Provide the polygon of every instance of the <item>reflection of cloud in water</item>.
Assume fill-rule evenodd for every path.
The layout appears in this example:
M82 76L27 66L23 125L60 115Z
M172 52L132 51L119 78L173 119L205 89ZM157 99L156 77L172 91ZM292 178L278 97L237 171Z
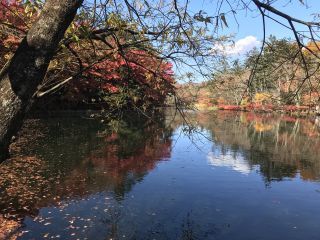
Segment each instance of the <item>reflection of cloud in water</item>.
M219 151L217 152L209 152L207 156L208 161L209 165L217 167L226 167L230 168L235 171L239 172L243 174L249 174L251 170L250 166L245 159L241 155L237 154L233 154L230 152L223 154Z

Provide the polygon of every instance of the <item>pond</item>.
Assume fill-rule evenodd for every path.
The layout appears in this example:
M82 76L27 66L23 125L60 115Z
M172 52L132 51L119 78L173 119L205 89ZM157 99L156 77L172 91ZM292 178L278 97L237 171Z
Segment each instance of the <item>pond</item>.
M211 113L190 113L186 115L187 125L181 116L170 113L159 117L158 121L136 119L132 117L119 121L106 122L83 117L61 116L28 120L18 139L13 145L14 158L0 165L0 229L7 232L6 238L31 239L217 239L309 239L320 239L320 128L311 120L278 115L218 111Z

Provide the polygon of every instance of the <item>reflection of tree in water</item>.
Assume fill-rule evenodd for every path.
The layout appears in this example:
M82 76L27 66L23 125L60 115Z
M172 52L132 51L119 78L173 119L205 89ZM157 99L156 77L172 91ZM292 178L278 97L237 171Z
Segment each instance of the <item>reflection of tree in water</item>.
M120 201L136 182L141 180L148 172L155 167L157 162L169 158L171 149L171 129L166 129L162 120L155 122L145 119L135 119L131 116L130 122L125 119L118 123L117 129L113 130L94 120L83 120L69 118L61 119L49 119L41 123L41 127L45 127L46 133L38 139L27 142L23 141L19 144L18 140L16 144L15 158L1 165L0 172L0 216L16 220L22 219L27 215L34 217L40 208L52 205L60 206L65 201L79 199L101 191L113 192ZM29 121L28 131L22 131L26 135L34 129L39 128L39 122L33 123ZM23 135L18 139L26 139Z
M126 192L130 191L133 184L137 181L142 180L143 176L155 167L158 161L162 160L166 160L170 157L171 147L171 138L172 130L164 127L163 122L156 124L151 122L142 124L141 121L134 121L132 118L130 121L124 122L117 126L116 133L106 136L105 139L106 144L101 148L92 153L89 161L97 168L106 173L112 183L114 192L116 196L122 198Z
M102 222L108 230L108 236L104 239L113 239L115 240L122 239L124 235L126 239L153 239L162 240L173 239L182 240L219 239L223 233L228 232L230 228L230 224L226 223L209 223L201 221L201 217L193 214L192 210L183 215L176 225L172 228L168 225L169 223L165 221L156 221L141 228L134 227L135 222L126 222L121 224L121 220L125 219L127 209L113 209L109 214L108 218L102 219ZM125 224L125 229L122 228Z
M194 116L201 126L211 131L216 147L220 147L220 151L222 155L234 155L234 158L240 155L246 160L248 167L252 168L253 166L258 165L267 182L274 180L281 180L287 177L294 177L299 172L302 178L306 180L316 180L320 179L320 133L319 129L311 120L270 114L258 114L242 112L241 113L233 112L221 111L210 116L210 114Z
M197 218L193 217L192 212L188 212L185 218L182 223L181 228L181 234L177 239L183 240L214 239L220 239L221 235L225 232L227 231L230 226L229 224L215 224L205 225L198 223Z

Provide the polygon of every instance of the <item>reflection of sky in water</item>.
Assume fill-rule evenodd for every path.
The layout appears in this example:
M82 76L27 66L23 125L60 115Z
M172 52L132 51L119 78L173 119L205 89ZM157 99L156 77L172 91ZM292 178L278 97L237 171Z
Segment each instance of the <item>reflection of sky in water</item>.
M253 134L255 130L252 125L240 124L236 113L227 113L232 115L205 118L203 124L192 130L178 122L173 128L166 129L154 123L146 126L135 123L130 125L122 124L117 133L102 135L101 131L106 129L91 120L76 120L61 118L57 124L57 119L50 121L44 120L49 132L45 138L39 140L29 149L43 157L12 162L12 165L4 166L0 172L0 214L16 215L22 219L19 239L172 239L199 239L204 240L219 239L260 240L279 239L302 240L307 239L318 240L320 235L319 221L320 217L319 156L318 134L313 139L300 131L312 128L308 126L295 133L295 138L288 138L295 130L294 123L281 123L281 131ZM274 136L279 136L282 144L275 143L279 150L274 150ZM6 239L1 237L1 217L0 220L0 239ZM6 191L2 191L1 186L6 186Z
M252 169L250 166L241 154L236 154L229 151L226 152L228 153L222 154L222 153L218 148L217 150L209 152L207 156L207 158L209 165L216 167L226 167L243 174L249 174Z

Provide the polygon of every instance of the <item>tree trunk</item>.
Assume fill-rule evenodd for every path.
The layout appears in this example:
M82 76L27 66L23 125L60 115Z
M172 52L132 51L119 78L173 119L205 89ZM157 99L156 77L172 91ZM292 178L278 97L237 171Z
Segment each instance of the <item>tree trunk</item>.
M84 0L66 0L62 1L52 0L47 0L41 13L38 19L33 25L21 43L7 67L0 74L0 161L5 159L8 155L8 150L12 137L18 131L22 124L24 116L32 101L33 96L38 86L44 78L48 66L60 41L63 37L66 30L71 23L75 16L78 9Z

